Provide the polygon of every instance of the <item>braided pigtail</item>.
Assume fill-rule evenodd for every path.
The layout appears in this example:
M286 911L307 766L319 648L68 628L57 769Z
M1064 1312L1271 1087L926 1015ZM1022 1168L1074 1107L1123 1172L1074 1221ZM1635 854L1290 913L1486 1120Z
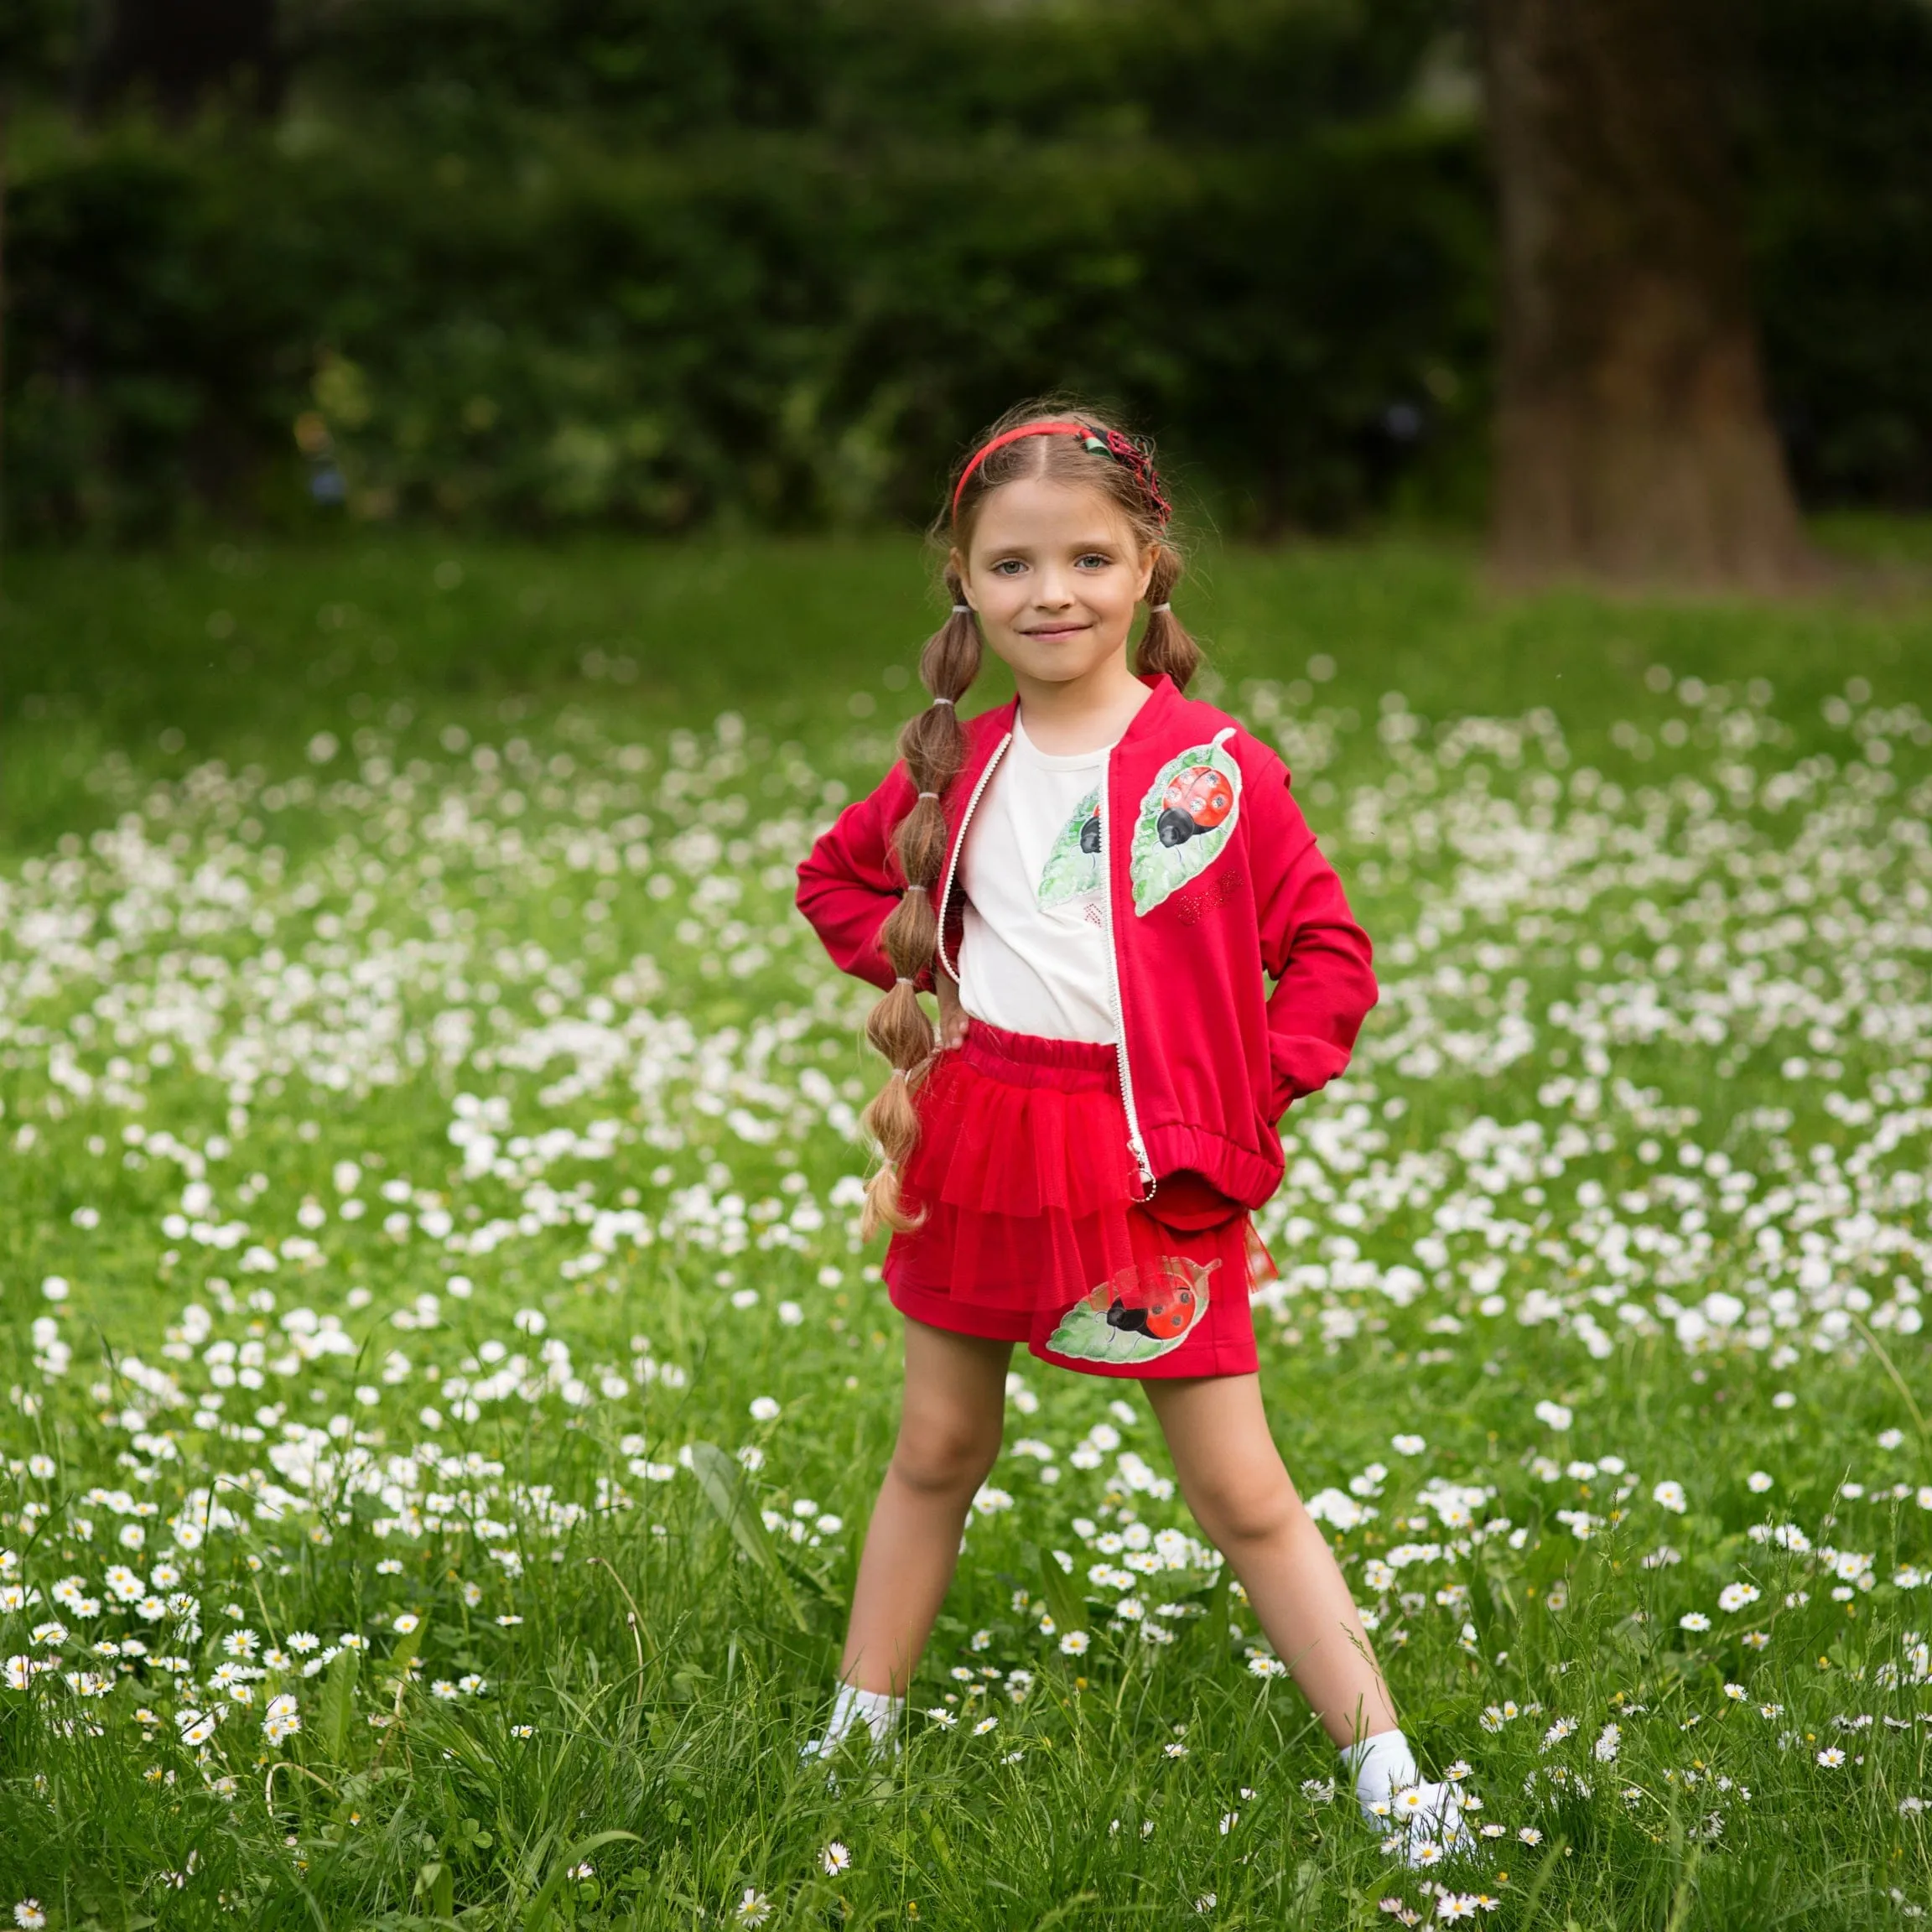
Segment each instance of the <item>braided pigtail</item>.
M958 574L948 569L945 580L953 609L921 653L921 677L934 701L902 727L899 750L918 796L894 832L894 845L906 889L881 930L881 941L897 979L867 1017L869 1041L891 1062L893 1072L861 1114L862 1123L880 1146L882 1164L869 1182L860 1220L860 1239L867 1239L883 1225L904 1233L918 1224L898 1206L898 1173L918 1141L919 1123L911 1093L934 1057L936 1035L914 989L916 978L935 958L938 933L931 895L946 858L948 831L940 796L963 763L967 740L955 708L977 676L981 657L980 636Z
M1145 599L1150 609L1135 655L1135 669L1142 677L1165 673L1182 692L1200 666L1202 654L1197 645L1171 611L1171 599L1183 573L1183 562L1178 552L1165 540L1160 542Z

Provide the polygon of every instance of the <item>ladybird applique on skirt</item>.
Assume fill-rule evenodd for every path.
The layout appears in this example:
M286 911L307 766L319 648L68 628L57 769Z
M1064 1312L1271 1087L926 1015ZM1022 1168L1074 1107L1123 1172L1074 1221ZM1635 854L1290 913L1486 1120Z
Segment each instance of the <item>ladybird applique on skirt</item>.
M922 1131L901 1176L901 1204L923 1220L914 1233L893 1236L883 1267L892 1303L908 1317L955 1332L1024 1343L1037 1358L1101 1376L1179 1377L1252 1373L1258 1366L1249 1293L1278 1273L1246 1213L1192 1176L1167 1176L1145 1204L1130 1154L1113 1046L1019 1035L974 1019L962 1046L940 1053L914 1097Z

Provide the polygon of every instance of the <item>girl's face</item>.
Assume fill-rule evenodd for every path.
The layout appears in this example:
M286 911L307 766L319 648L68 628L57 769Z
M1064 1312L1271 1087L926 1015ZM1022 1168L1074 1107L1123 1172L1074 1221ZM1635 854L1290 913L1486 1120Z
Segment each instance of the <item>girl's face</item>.
M1021 678L1058 685L1080 679L1123 654L1136 606L1146 593L1156 554L1153 546L1144 546L1119 511L1097 489L1043 479L1006 483L989 494L979 512L967 553L953 557L989 647Z

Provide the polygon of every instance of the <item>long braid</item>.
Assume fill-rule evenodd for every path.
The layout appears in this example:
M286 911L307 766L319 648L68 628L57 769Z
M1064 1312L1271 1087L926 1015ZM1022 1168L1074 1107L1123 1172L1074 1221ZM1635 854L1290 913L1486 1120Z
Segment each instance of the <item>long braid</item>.
M881 943L897 978L866 1020L867 1037L894 1071L861 1114L862 1123L880 1145L883 1163L868 1182L860 1234L867 1239L882 1225L907 1233L918 1223L899 1208L898 1173L917 1143L920 1125L911 1093L933 1058L937 1037L914 989L917 976L934 959L938 934L931 896L948 854L948 826L940 797L964 761L966 735L956 715L956 704L973 683L980 666L982 647L976 619L965 606L963 584L950 569L944 579L954 608L922 649L920 675L934 701L906 724L900 735L899 750L918 797L895 829L894 845L906 889L880 932Z

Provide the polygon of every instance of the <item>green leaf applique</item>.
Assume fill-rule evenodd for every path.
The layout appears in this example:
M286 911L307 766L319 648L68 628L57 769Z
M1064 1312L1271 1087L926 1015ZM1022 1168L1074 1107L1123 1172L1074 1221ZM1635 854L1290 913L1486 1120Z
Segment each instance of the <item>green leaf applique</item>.
M1102 883L1098 787L1082 798L1056 837L1043 866L1036 890L1036 901L1041 911L1099 892Z
M1209 1305L1208 1277L1218 1261L1200 1265L1181 1257L1164 1255L1152 1267L1128 1266L1097 1286L1065 1313L1044 1346L1071 1359L1134 1364L1158 1358L1180 1347L1205 1315Z
M1135 822L1129 858L1135 912L1142 916L1201 875L1226 848L1239 817L1240 771L1223 745L1234 729L1228 726L1209 743L1187 748L1161 767L1144 797Z

